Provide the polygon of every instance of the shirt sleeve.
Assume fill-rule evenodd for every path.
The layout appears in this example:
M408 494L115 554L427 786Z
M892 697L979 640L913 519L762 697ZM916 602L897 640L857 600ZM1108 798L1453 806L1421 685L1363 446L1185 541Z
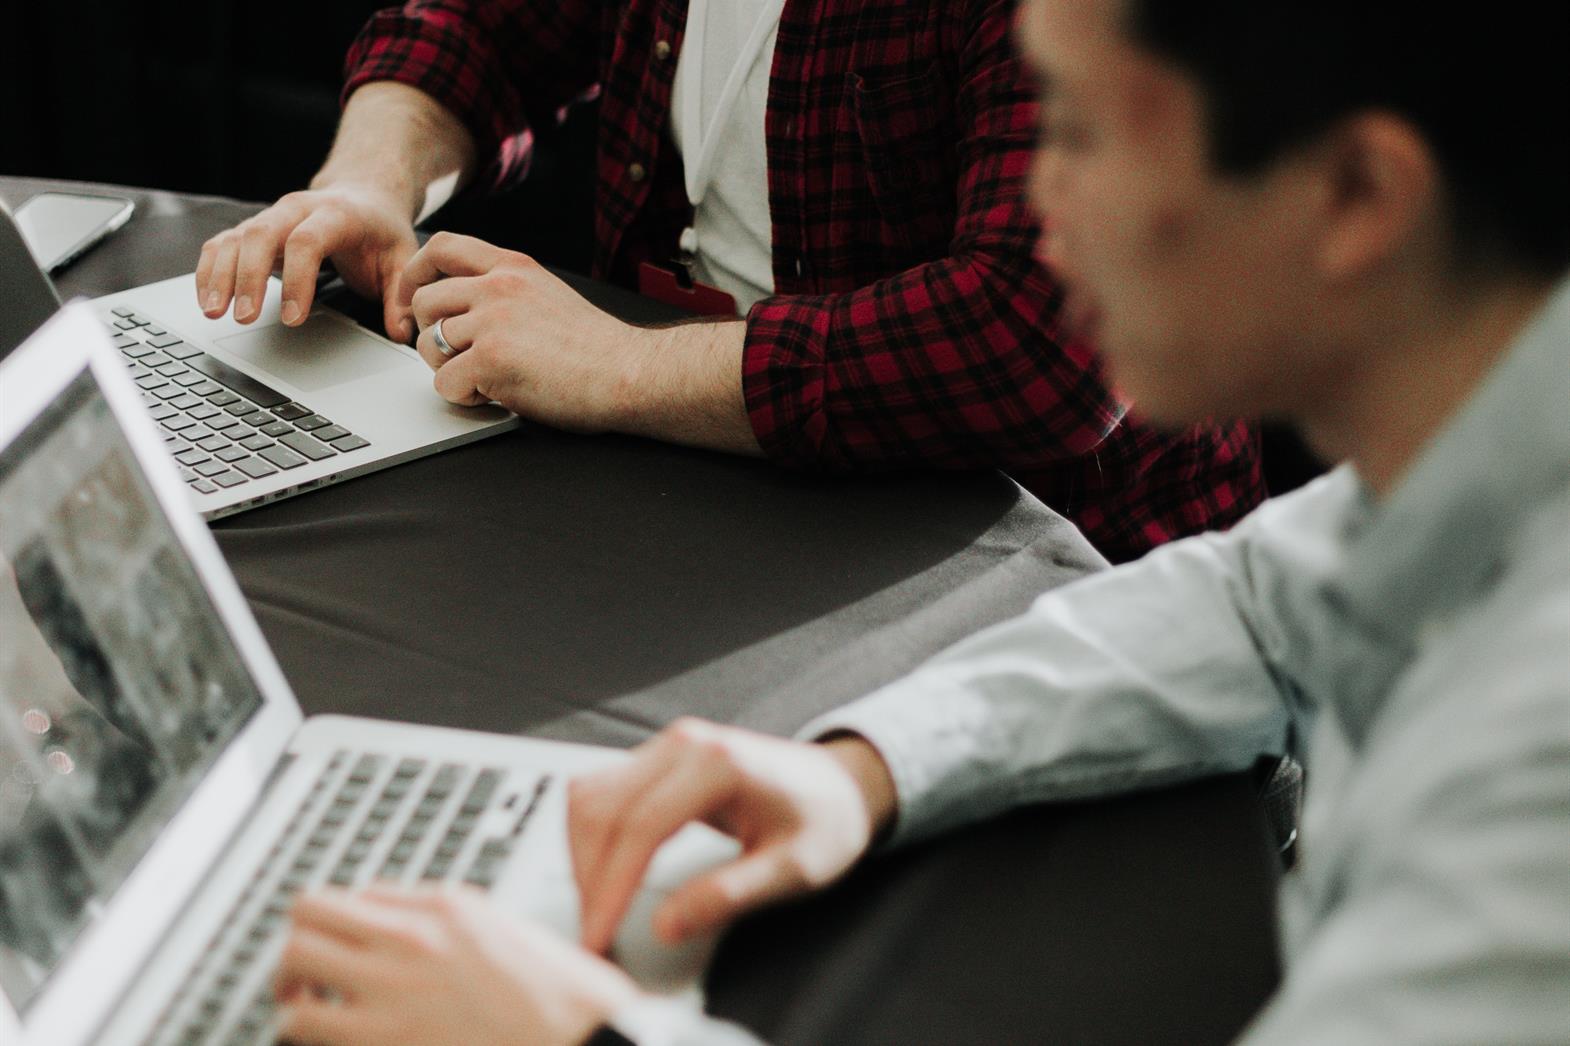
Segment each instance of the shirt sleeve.
M593 87L597 76L599 6L579 0L540 3L529 0L410 0L402 6L377 12L357 37L345 61L344 100L364 83L381 80L398 81L423 91L459 118L475 138L479 156L493 185L515 180L525 174L533 141L531 129L553 119L561 109Z
M959 54L958 123L967 130L960 146L957 220L948 255L848 293L767 297L749 309L743 361L743 391L755 434L768 456L789 465L847 470L905 463L944 468L1043 466L1084 454L1100 445L1124 417L1125 408L1107 388L1093 350L1063 331L1061 290L1035 257L1039 226L1027 210L1023 193L1039 118L1032 85L1011 43L1012 2L972 3L967 36Z
M762 1046L761 1041L738 1025L704 1015L698 1007L686 999L649 996L634 1002L617 1012L609 1023L609 1027L636 1046Z
M1324 544L1316 538L1349 477L1339 475L1267 504L1231 532L1174 542L1134 563L1069 584L1038 599L1025 614L958 643L902 680L808 723L797 736L811 739L846 730L863 736L879 750L895 782L899 809L891 842L903 842L1033 802L1108 795L1210 774L1247 769L1261 754L1295 752L1309 716L1282 664L1291 636L1302 634L1281 588L1297 568L1285 561L1315 554Z

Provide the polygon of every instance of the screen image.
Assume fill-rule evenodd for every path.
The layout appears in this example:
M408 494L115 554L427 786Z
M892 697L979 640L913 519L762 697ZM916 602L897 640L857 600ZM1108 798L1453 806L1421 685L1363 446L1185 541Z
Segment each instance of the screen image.
M0 990L22 1011L198 783L202 775L263 701L198 577L153 496L113 415L86 371L0 455Z

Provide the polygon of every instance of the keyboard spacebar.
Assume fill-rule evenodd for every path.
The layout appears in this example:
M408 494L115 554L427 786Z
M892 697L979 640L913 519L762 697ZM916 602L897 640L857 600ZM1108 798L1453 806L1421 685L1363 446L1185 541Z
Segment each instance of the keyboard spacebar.
M250 400L265 408L281 405L290 401L291 397L283 394L216 359L206 354L201 354L181 361L187 366L221 383Z

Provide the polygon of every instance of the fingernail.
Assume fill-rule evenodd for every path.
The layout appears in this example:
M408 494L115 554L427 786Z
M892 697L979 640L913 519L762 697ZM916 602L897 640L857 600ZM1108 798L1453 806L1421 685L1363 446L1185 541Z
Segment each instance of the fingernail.
M300 309L297 303L293 301L287 301L282 305L281 315L282 321L287 325L294 325L300 320Z
M219 296L217 290L210 290L207 295L205 301L205 311L209 312L213 312L217 310L219 306Z
M242 318L250 316L253 308L251 296L241 296L237 299L234 310L236 318Z

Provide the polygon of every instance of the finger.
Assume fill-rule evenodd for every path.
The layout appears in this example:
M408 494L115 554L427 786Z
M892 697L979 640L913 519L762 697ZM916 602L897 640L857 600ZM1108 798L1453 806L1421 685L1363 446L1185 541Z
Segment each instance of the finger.
M283 999L296 985L307 985L332 989L344 995L357 994L352 990L363 978L366 959L366 951L345 943L342 939L297 926L290 934L280 955L273 982L276 996Z
M350 229L347 217L337 210L321 209L310 214L289 233L283 247L282 292L281 320L287 325L296 326L306 319L314 302L317 278L325 258L340 249Z
M260 314L268 280L281 254L284 234L270 221L256 221L243 227L235 271L235 285L234 320L248 324Z
M451 354L442 351L436 342L434 324L422 328L415 344L422 358L434 370L441 368L472 347L475 338L474 321L470 313L441 317L443 336L451 350Z
M478 276L488 271L508 253L477 238L443 232L436 234L410 258L400 277L398 296L399 305L410 307L414 293L421 287L447 277L458 276Z
M384 324L390 339L407 345L413 341L417 330L411 311L399 300L401 274L414 252L414 248L406 243L384 253L379 263L380 286L384 309Z
M402 922L359 896L339 891L318 891L297 896L290 912L295 928L330 936L359 947L370 947L402 928Z
M479 353L465 351L446 358L435 347L432 339L429 350L421 350L421 354L430 364L433 353L437 362L433 385L438 394L447 401L460 406L476 406L490 402L491 398L481 390L486 378L486 366ZM429 335L428 330L422 337Z
M195 274L195 286L198 303L203 312L210 315L214 313L217 299L217 288L214 282L215 268L223 240L223 233L207 240L202 246Z
M282 1041L300 1046L345 1046L372 1041L364 1016L351 1007L346 1007L330 1001L302 996L278 1011L278 1036Z
M665 942L675 944L692 937L718 931L743 914L765 905L806 892L810 885L782 843L748 855L692 879L670 894L655 912L654 931Z
M357 896L369 902L382 905L388 908L438 913L452 910L462 904L485 898L486 894L473 885L436 881L424 881L410 886L384 882L374 883L361 890Z
M632 758L624 763L603 771L578 777L569 783L568 831L574 874L581 898L597 894L606 851L612 843L622 813L633 801L671 771L682 750L682 744L672 727L632 750Z
M239 244L238 233L234 230L229 230L208 241L204 247L202 261L209 265L208 287L200 302L205 314L211 318L219 318L227 310L232 299Z
M609 946L644 877L653 855L676 831L691 821L704 819L731 796L736 778L732 771L696 750L680 761L676 768L626 808L601 859L601 865L593 893L582 898L584 945L591 950L604 952Z
M417 323L422 329L434 323L436 319L468 312L481 295L483 289L474 277L452 277L427 284L417 289L412 297L410 305Z

